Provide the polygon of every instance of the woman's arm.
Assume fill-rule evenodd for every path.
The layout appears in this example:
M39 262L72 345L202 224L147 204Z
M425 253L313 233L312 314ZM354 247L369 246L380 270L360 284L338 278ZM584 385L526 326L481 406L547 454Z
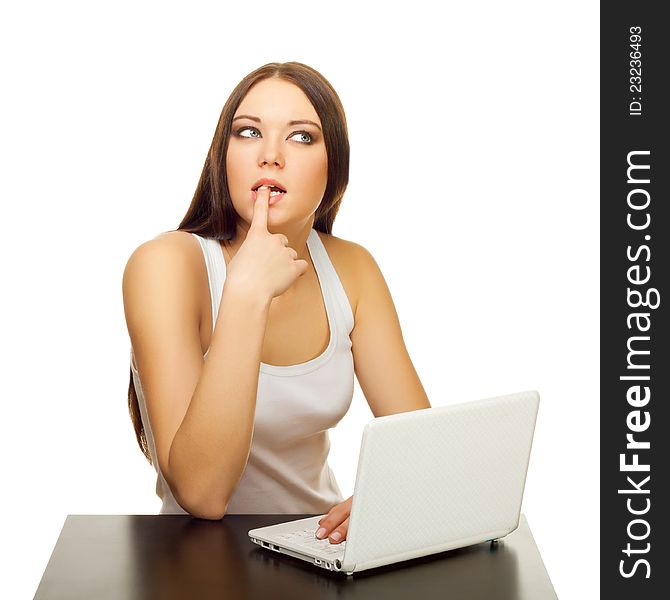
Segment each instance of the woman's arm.
M374 416L378 417L430 407L430 403L405 346L396 310L384 277L375 260L367 250L357 244L351 244L349 250L349 263L354 271L354 278L356 282L357 296L354 319L355 324L350 336L356 376ZM338 544L347 539L353 495L336 505L318 522L316 536L321 539L328 537L331 544Z
M367 401L375 417L426 408L430 408L430 403L405 346L397 313L385 279L371 254L363 246L355 245L353 261L357 281L358 297L355 309L355 326L351 333L352 347L356 376Z
M375 417L427 408L431 406L424 389L414 368L405 346L398 318L391 295L381 272L372 255L364 248L356 244L350 244L348 262L354 270L354 278L357 295L354 318L355 326L350 335L356 375L362 390ZM353 496L331 508L327 515L319 520L316 535L320 539L328 537L331 544L346 541Z
M123 291L126 319L154 436L159 466L175 498L186 511L197 517L219 520L225 513L228 502L245 468L251 444L260 359L270 303L263 295L248 293L226 281L208 355L203 359L199 333L199 312L197 298L198 276L205 276L193 266L202 263L200 248L191 235L179 232L153 240L139 247L130 258L124 272ZM194 263L194 252L198 253L199 263Z

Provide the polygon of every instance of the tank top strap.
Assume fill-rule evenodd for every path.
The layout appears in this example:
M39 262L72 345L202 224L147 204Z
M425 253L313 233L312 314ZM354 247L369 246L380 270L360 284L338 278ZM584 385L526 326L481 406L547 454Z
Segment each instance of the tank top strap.
M322 288L324 300L332 309L335 316L336 325L340 330L345 338L348 338L354 326L354 319L350 304L342 283L316 230L311 229L308 239L309 251Z
M222 249L218 240L211 238L206 238L192 232L200 244L204 255L208 277L211 300L212 316L212 329L214 329L218 314L219 306L224 284L226 271L226 267Z

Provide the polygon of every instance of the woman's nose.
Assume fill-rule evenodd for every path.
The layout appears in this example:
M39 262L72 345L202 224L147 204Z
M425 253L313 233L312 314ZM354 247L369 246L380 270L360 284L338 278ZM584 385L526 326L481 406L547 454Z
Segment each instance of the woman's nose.
M284 163L284 158L280 148L280 141L278 140L266 139L262 145L260 153L259 162L262 166L268 164L275 164L282 167Z

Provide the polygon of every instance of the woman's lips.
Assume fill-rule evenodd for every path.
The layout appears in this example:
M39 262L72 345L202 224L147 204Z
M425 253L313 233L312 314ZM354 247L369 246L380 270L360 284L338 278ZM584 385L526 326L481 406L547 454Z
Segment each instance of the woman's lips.
M285 193L286 192L280 192L279 194L270 196L268 205L271 206L276 203L284 197ZM253 203L255 203L257 196L257 191L252 189L251 194L251 198Z

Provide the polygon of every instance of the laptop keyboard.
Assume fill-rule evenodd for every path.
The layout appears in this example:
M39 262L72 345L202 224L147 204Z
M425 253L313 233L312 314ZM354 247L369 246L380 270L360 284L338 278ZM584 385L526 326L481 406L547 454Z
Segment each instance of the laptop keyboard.
M331 544L327 537L323 539L316 538L313 526L306 529L299 530L273 535L274 540L280 543L288 543L298 545L309 549L315 552L318 551L329 556L343 555L345 549L346 541L336 544Z

